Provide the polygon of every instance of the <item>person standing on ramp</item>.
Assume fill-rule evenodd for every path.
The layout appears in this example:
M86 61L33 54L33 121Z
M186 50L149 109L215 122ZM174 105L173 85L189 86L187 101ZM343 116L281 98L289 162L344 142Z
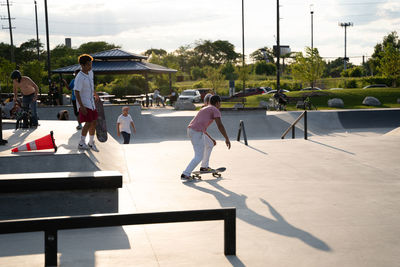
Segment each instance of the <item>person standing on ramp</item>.
M215 120L215 121L220 132L224 137L226 146L230 149L231 145L229 138L227 135L225 128L221 120L221 112L219 111L221 100L218 95L215 95L210 98L210 104L202 108L192 120L189 124L187 130L188 136L191 140L194 152L194 157L188 165L181 175L181 180L189 180L192 172L201 161L200 171L208 171L212 170L209 166L209 161L212 150L212 147L216 145L216 142L206 131L209 125ZM211 142L213 146L206 145Z
M100 101L99 96L95 93L94 86L92 64L93 59L89 54L84 54L79 56L78 60L81 67L81 70L76 76L74 84L74 89L76 97L78 110L79 110L79 118L81 123L86 122L82 129L81 135L81 139L78 146L78 149L91 149L97 152L99 151L96 146L94 142L94 137L96 129L96 123L98 116L95 103L94 101ZM87 145L85 141L86 136L89 131L89 141Z

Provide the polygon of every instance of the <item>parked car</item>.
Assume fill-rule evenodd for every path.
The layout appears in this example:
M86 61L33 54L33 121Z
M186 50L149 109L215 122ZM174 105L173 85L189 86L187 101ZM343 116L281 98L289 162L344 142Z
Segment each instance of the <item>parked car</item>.
M178 101L189 101L194 103L195 102L201 102L201 96L199 91L194 89L187 89L182 92L178 98Z
M343 90L343 88L331 88L328 90Z
M300 90L301 91L316 90L323 90L318 87L307 87Z
M362 88L365 89L372 88L376 88L389 87L385 84L371 84L373 85L368 85Z
M266 93L268 94L274 94L278 91L276 90L271 90ZM281 89L282 92L285 93L290 92L290 91L285 89Z
M208 88L200 88L196 90L200 91L199 92L201 96L201 101L205 101L204 100L205 95L212 92L212 89Z
M244 97L253 95L264 94L268 93L268 90L266 88L272 89L268 87L258 87L256 88L246 88L245 90L245 94L243 94L243 91L240 91L236 93L232 96L233 98L238 97Z

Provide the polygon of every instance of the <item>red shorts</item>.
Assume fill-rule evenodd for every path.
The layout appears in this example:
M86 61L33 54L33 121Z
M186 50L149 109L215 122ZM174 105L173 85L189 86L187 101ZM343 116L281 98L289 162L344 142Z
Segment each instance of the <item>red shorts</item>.
M98 116L98 114L97 110L92 110L88 108L86 108L87 114L85 115L83 115L83 111L82 113L80 110L79 115L80 122L91 122L97 120Z

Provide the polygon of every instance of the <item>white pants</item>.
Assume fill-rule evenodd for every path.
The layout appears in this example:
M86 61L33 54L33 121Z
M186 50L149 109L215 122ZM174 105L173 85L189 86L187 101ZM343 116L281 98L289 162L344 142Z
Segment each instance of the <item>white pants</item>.
M188 176L190 176L191 172L195 169L197 165L201 162L201 167L209 167L209 161L212 150L214 146L213 142L207 135L202 132L196 131L190 128L187 129L187 134L190 139L193 146L194 152L194 157L189 164L183 173Z

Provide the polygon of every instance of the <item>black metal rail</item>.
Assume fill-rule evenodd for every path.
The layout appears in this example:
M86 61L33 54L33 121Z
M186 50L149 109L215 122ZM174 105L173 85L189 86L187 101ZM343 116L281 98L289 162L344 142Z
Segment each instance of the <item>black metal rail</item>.
M60 230L86 228L106 227L128 225L167 223L202 221L224 220L224 255L236 255L236 208L224 208L222 209L200 210L163 212L149 213L125 214L117 214L107 215L101 214L89 216L65 217L61 217L34 219L0 221L0 234L4 234L28 232L44 231L45 237L45 267L58 266L57 257L57 239L58 241L57 231Z
M304 116L304 139L308 140L307 139L307 111L304 111L291 125L286 131L282 134L281 139L284 139L287 134L291 129L292 131L292 139L296 138L295 137L295 126Z
M243 131L243 137L245 145L248 145L247 138L245 130L244 123L242 120L240 120L238 132L237 139L237 141L240 141L241 132Z

